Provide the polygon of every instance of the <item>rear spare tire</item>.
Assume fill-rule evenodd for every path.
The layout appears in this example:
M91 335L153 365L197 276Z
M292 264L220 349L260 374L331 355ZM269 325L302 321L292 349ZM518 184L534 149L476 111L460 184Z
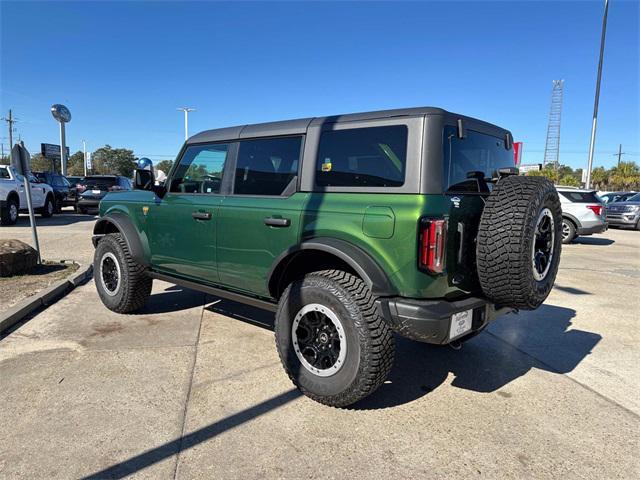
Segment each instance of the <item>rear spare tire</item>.
M554 284L560 258L562 239L562 217L559 197L552 183L543 177L510 176L499 180L487 200L480 222L476 250L479 281L484 294L497 305L529 310L535 309L546 299Z

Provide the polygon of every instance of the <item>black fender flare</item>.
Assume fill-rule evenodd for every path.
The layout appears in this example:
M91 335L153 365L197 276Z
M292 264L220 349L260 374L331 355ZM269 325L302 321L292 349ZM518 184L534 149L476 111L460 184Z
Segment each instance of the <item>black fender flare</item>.
M358 274L371 290L374 296L387 296L396 295L397 291L390 282L385 272L380 266L370 255L360 248L344 240L326 237L318 237L303 242L286 250L275 259L267 274L267 285L270 293L277 291L280 278L285 271L290 261L299 253L306 250L313 250L325 252L335 256L346 263Z
M139 264L148 267L149 263L138 232L130 218L126 214L118 212L110 213L99 219L94 226L92 241L95 248L101 237L108 233L107 231L109 224L113 225L123 236L125 241L134 260Z

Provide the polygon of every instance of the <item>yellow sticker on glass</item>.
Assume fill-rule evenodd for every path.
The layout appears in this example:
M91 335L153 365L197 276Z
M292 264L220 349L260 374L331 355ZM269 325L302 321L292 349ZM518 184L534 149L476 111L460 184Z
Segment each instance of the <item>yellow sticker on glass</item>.
M332 163L330 162L324 162L326 163L322 163L322 172L330 172L332 168Z

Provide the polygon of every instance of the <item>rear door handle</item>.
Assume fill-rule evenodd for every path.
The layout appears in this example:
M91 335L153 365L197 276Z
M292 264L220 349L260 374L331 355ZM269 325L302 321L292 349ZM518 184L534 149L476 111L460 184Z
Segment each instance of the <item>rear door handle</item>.
M212 216L213 215L209 212L205 212L196 211L192 212L192 217L197 220L211 220Z
M280 218L266 217L268 218L264 218L264 224L268 226L279 227L289 227L291 223L290 219L286 218Z

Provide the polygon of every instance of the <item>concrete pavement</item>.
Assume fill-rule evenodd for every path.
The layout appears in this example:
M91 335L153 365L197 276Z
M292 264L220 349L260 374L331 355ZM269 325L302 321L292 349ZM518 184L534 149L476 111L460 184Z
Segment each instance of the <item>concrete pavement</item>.
M273 341L271 314L157 281L147 308L138 315L114 315L101 305L92 282L78 289L0 341L0 439L0 474L4 478L119 478L129 475L135 478L437 478L637 478L640 473L638 453L640 424L639 379L640 345L637 324L640 302L634 288L640 275L640 232L614 230L565 247L556 287L542 309L503 317L459 351L399 340L395 366L388 382L375 394L347 410L324 407L298 394L282 371Z

